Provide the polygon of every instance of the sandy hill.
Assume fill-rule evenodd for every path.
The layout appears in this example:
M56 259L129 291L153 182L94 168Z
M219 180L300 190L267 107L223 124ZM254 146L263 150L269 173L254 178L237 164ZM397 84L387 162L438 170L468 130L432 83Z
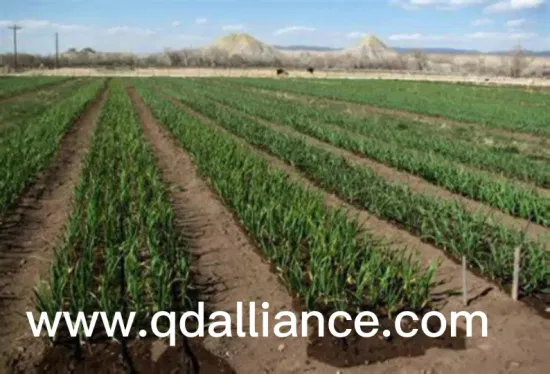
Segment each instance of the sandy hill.
M385 60L396 57L398 53L384 44L380 39L373 35L366 35L356 44L349 47L341 52L345 54L350 54L358 58L365 58L374 61L381 60Z
M273 64L280 60L283 56L282 52L256 39L248 34L231 34L223 37L207 47L203 48L203 53L206 55L222 55L231 58L241 58L248 62L259 62L265 64Z
M346 49L322 51L301 50L297 48L292 50L283 50L259 41L250 35L244 34L230 34L201 49L202 58L216 65L222 65L226 64L235 65L241 64L267 66L313 65L317 66L329 64L333 66L353 66L385 63L398 56L397 52L387 46L374 35L367 35L356 44Z

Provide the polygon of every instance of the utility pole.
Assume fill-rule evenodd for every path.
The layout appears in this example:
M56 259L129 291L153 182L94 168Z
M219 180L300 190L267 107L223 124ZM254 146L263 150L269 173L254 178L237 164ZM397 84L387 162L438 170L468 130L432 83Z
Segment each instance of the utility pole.
M12 26L10 26L7 28L13 30L13 34L14 50L14 70L17 71L17 31L23 28L20 27L15 24Z
M56 69L59 69L59 47L58 32L56 32L55 35L55 47L56 51L55 60L55 65Z

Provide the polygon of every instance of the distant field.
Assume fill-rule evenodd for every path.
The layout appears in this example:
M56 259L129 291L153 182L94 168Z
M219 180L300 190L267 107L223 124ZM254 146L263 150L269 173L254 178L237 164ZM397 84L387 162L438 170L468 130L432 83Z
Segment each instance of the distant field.
M491 127L545 134L550 137L550 113L547 109L550 91L529 91L506 87L481 87L425 82L383 81L365 82L361 81L333 80L328 84L324 81L313 81L293 80L291 81L242 79L240 83L257 87L309 95L323 98L347 101L392 109L407 110L415 113L433 115L460 121L474 122Z
M34 89L46 86L52 84L60 83L64 80L63 78L43 76L44 77L36 77L33 79L18 79L15 77L8 76L0 77L0 101L4 98L9 98L10 96L22 93L26 91L31 91Z
M416 372L436 367L443 372L507 370L510 356L528 372L542 372L550 363L547 353L550 310L550 118L547 108L550 92L542 89L425 82L304 79L132 77L75 79L14 77L1 79L0 102L0 238L0 282L2 293L19 296L8 303L0 302L0 326L11 343L0 349L1 367L16 366L23 372L33 366L62 373L94 367L100 372L113 368L121 373L133 364L139 372L193 372L188 365L194 358L214 372L250 372L263 366L273 371L333 373L345 366L345 373L398 372L405 367ZM269 301L273 317L280 310L346 311L353 315L362 310L374 311L388 327L397 312L479 310L488 314L491 350L469 348L489 343L482 337L403 342L402 338L348 339L345 349L328 339L229 338L218 342L179 339L176 347L161 346L164 353L153 359L160 342L136 336L141 329L148 331L155 311L195 311L199 300L206 300L209 310L224 310L234 316L237 301ZM91 338L70 339L64 329L51 347L29 337L24 312L29 304L52 316L56 312L137 312L130 338L108 339L103 329ZM519 246L522 255L519 282L520 303L511 301L514 253ZM462 305L462 258L467 262L470 306ZM261 322L259 309L256 315L258 330Z
M540 78L518 78L496 77L464 74L456 75L405 71L359 70L342 71L318 70L313 75L304 70L288 69L289 77L300 78L325 78L403 80L467 83L486 85L502 85L550 87L550 79ZM176 68L164 69L148 68L124 69L63 68L58 70L38 70L26 72L20 75L40 76L44 75L63 76L128 77L151 77L158 76L181 77L236 77L277 78L276 68L264 68L260 69L254 68L231 68L227 69L221 68Z

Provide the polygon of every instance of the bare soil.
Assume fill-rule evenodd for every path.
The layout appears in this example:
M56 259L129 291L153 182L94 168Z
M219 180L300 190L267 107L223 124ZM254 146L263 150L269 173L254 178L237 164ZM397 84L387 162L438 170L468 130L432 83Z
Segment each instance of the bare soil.
M189 354L182 341L177 342L176 346L171 347L161 340L141 339L132 341L125 346L116 341L107 341L98 343L88 344L80 357L76 357L75 350L71 347L57 345L49 349L45 355L46 359L40 363L37 369L37 373L51 374L74 373L90 374L157 373L200 374L234 374L232 368L223 360L214 356L202 347L199 342L190 342L190 348L194 354ZM201 367L196 367L198 362Z
M365 230L380 238L387 240L391 249L406 249L417 254L425 264L440 263L436 277L437 286L434 291L434 301L442 313L448 317L452 311L483 311L488 317L488 338L482 338L479 333L479 324L474 322L474 336L466 339L465 350L461 350L460 346L450 347L456 350L444 350L440 348L429 349L424 345L425 354L414 357L397 357L391 360L373 364L350 367L358 364L363 357L364 341L356 340L352 337L344 341L334 338L312 339L308 347L308 356L319 361L313 363L311 373L334 373L332 366L347 367L340 372L348 374L369 372L374 373L447 373L484 372L545 373L550 361L545 349L550 343L550 334L539 333L550 328L550 320L537 315L531 308L523 303L514 302L509 296L482 278L470 273L467 279L467 305L463 304L461 266L447 258L440 249L423 242L417 237L385 221L381 220L364 210L360 210L346 203L333 194L320 189L294 168L262 150L231 134L210 120L180 103L181 108L200 119L206 126L211 126L233 138L267 160L271 166L287 173L292 181L312 190L322 192L328 206L346 209L349 218L357 218ZM465 322L460 320L457 327L465 328ZM374 348L372 353L377 354Z
M454 193L450 192L423 179L407 173L399 171L381 163L372 160L365 157L335 146L305 134L299 132L287 126L267 121L255 116L249 115L239 110L222 104L217 104L223 107L239 113L273 128L281 132L301 137L309 144L330 151L330 152L343 157L355 164L365 166L371 169L381 176L388 180L406 184L414 191L420 193L429 194L448 201L455 201L463 205L468 212L475 213L479 212L491 218L491 222L500 223L510 228L521 231L525 231L528 236L536 240L540 239L545 240L550 237L550 229L540 225L530 222L524 219L511 216L497 209Z
M2 343L0 347L0 372L28 373L32 371L44 348L44 340L32 337L25 312L36 310L33 304L34 288L40 279L44 279L47 275L54 248L63 232L64 225L69 215L74 188L78 180L86 153L90 146L94 127L107 96L104 90L97 99L88 106L80 117L62 139L49 167L38 177L36 183L25 192L10 213L0 220L0 331Z
M380 332L374 338L361 338L354 329L353 321L337 321L334 328L341 333L347 329L351 330L351 334L344 338L340 338L327 334L321 337L316 330L312 335L310 344L308 348L308 356L317 360L339 368L347 368L385 362L401 357L417 357L425 355L429 349L452 350L466 350L465 331L459 330L456 337L451 336L449 326L443 327L439 321L429 320L429 330L436 333L441 327L446 328L446 333L441 337L434 339L421 333L413 338L404 338L399 336L395 330L395 324L392 319L379 320L381 329L391 331L391 335L386 339ZM409 333L413 329L421 330L421 324L407 319L402 328ZM328 331L328 324L326 324L323 331Z

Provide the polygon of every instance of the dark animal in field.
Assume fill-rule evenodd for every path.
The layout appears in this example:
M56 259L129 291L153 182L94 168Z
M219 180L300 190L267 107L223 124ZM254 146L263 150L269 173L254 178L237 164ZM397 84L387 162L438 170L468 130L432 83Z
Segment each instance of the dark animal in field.
M277 69L277 76L281 76L285 77L289 75L288 72L283 69Z
M307 71L311 74L315 73L314 72L314 68L313 67L309 67L308 69L307 67Z

